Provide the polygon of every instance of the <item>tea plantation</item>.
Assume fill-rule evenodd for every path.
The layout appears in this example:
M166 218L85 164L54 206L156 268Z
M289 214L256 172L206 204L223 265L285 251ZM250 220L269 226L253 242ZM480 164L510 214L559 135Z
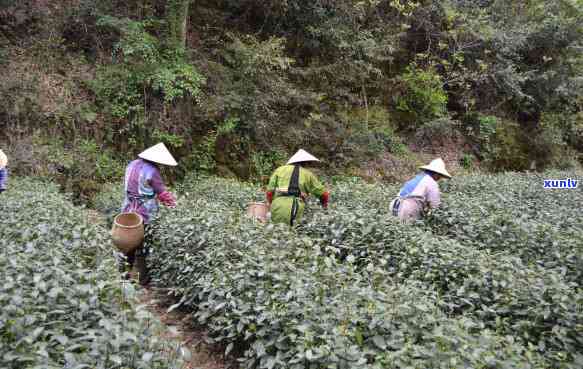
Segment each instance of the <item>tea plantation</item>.
M396 187L364 184L357 181L335 184L331 208L324 212L313 202L301 227L294 230L282 225L261 225L243 217L245 204L262 196L254 186L218 179L195 180L180 187L184 192L177 209L163 213L152 235L155 250L151 258L156 282L180 299L177 305L191 311L196 322L207 326L213 339L238 358L244 368L583 368L583 221L579 213L583 198L581 190L543 190L542 175L507 174L494 176L469 176L444 183L443 208L433 213L426 222L407 227L388 215L388 202L397 191ZM565 177L566 173L551 173L544 175Z
M190 313L194 323L207 327L210 338L239 361L241 368L379 368L583 368L583 220L579 213L583 198L582 190L543 190L543 179L573 176L566 173L512 174L464 176L442 183L443 206L424 221L407 227L388 214L388 204L399 188L347 179L332 186L333 201L327 212L311 201L301 226L295 230L283 225L261 224L245 217L246 203L264 198L256 185L223 179L193 177L177 187L179 198L177 209L163 210L151 233L154 250L149 259L155 285L163 288L178 301L173 307ZM119 285L106 228L88 222L85 210L74 207L49 184L21 179L13 181L9 196L2 196L0 225L2 281L0 287L0 368L173 368L181 365L175 348L162 343L154 333L154 322ZM94 203L105 215L114 215L121 201L120 186L112 185L111 190L101 194Z
M176 347L159 339L155 332L162 328L143 307L138 306L129 286L122 288L111 254L107 230L91 223L84 210L73 206L66 198L59 194L55 185L24 179L12 179L10 190L0 198L0 334L0 368L18 369L23 368L56 369L71 368L181 368L182 364Z

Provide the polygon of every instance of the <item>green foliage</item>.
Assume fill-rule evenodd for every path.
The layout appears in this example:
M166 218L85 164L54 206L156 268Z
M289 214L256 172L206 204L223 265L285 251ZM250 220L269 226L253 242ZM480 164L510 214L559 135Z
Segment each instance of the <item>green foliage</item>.
M4 48L0 47L0 65L4 65L7 63L8 59L7 50Z
M114 117L121 118L137 119L147 107L148 90L160 94L163 98L164 103L168 105L179 99L189 96L195 99L201 94L200 86L204 84L205 78L197 72L195 67L187 62L182 54L173 49L165 49L157 38L149 33L148 28L154 22L150 20L138 21L104 16L99 19L97 25L105 29L113 29L121 34L120 40L115 44L113 56L114 64L98 69L97 78L89 83L100 104L109 110Z
M166 19L168 26L168 34L166 42L174 49L179 50L184 50L186 39L188 12L189 14L189 6L192 0L168 0L166 6Z
M468 114L464 117L463 124L465 131L465 135L469 141L475 146L474 155L481 160L487 161L491 159L496 131L497 127L502 124L500 119L495 116L485 115L475 113Z
M203 103L212 109L219 108L219 119L215 119L212 130L217 131L222 142L221 152L218 156L219 163L233 168L234 163L240 163L241 168L236 171L246 178L253 165L251 158L253 152L271 150L274 145L286 151L293 151L299 143L307 139L304 134L304 129L297 126L307 114L308 107L312 105L314 96L299 90L290 81L286 73L293 68L293 60L285 55L284 39L274 37L262 40L250 35L243 36L228 34L227 42L220 54L224 64L211 64L212 70L207 73L215 78L215 85L218 90ZM299 105L304 105L302 109L295 109Z
M461 137L460 130L461 126L460 122L447 118L439 118L426 123L416 131L415 137L417 142L423 145L434 146L444 146L451 143L455 144L461 141Z
M15 369L34 368L92 367L111 368L129 367L138 368L181 368L183 364L178 345L171 344L154 334L162 331L161 325L143 306L139 306L135 292L131 286L120 285L107 238L107 231L88 219L84 211L71 205L68 200L57 192L57 188L49 183L25 179L13 179L10 190L3 194L0 210L5 216L0 219L0 236L2 243L0 254L0 271L4 280L0 287L0 323L0 366Z
M406 16L411 16L416 9L420 6L420 3L415 1L405 0L404 1L400 0L391 0L389 3L391 7L395 8L397 10L402 14Z
M496 131L496 128L498 123L498 119L494 116L480 116L478 119L479 126L478 127L478 139L480 144L483 145L483 149L486 153L490 150L489 146L492 138Z
M164 213L152 236L156 251L151 260L156 281L179 299L174 307L191 310L197 323L207 325L212 340L241 355L242 366L248 368L397 368L401 367L444 368L466 365L473 367L572 368L580 367L582 344L578 331L582 321L581 254L579 245L583 242L580 222L572 217L581 199L581 191L544 191L543 176L513 174L454 179L444 186L444 206L423 224L406 226L388 214L387 205L399 188L350 180L337 182L332 189L333 201L328 211L318 211L315 202L309 200L302 226L295 230L283 225L262 225L243 218L246 203L264 197L252 186L214 178L198 178L181 186L181 208ZM549 178L578 177L575 173L548 173Z
M10 157L11 163L11 171L14 175L36 177L51 179L58 183L62 191L73 195L73 202L92 206L94 196L100 191L103 184L119 180L123 178L127 161L119 157L114 151L91 139L84 139L68 142L58 138L48 137L42 134L35 134L30 136L4 148Z
M217 134L214 130L205 135L202 139L193 149L191 154L185 159L188 166L203 173L213 173L216 167L216 162L215 158Z
M355 108L348 111L340 111L339 116L348 124L348 136L347 141L348 145L354 145L354 159L358 161L358 153L361 152L365 155L372 156L376 156L383 152L387 151L394 154L403 154L407 151L405 146L395 132L395 125L392 117L389 111L381 106L376 105L363 108Z
M89 87L91 88L96 97L96 101L101 108L109 112L113 118L121 119L131 117L135 119L142 116L144 111L142 91L143 91L142 76L138 75L130 69L122 66L113 65L101 67L98 71L95 79L88 82Z
M539 302L530 306L527 316L531 318L532 322L520 326L518 334L523 334L540 346L551 347L561 345L573 347L568 327L556 336L540 334L556 324L568 326L582 320L580 308L576 306L581 300L581 260L582 256L579 246L581 242L581 221L573 216L572 204L582 193L578 190L543 190L543 179L581 178L576 173L560 172L548 172L543 175L529 175L511 174L492 176L473 176L453 181L445 187L444 206L433 215L429 223L435 233L446 235L476 249L483 250L492 255L509 252L531 268L538 270L540 277L545 279L544 286L550 293L541 294ZM575 305L564 304L561 296L568 296ZM494 279L499 287L505 287L498 278L510 278L500 275ZM558 288L566 290L558 295L550 292ZM537 291L533 285L524 291ZM555 357L561 357L560 353L548 353ZM498 309L504 309L503 305L498 305Z
M247 178L254 165L251 159L254 152L269 152L273 146L290 153L299 147L311 147L332 168L345 168L358 163L383 160L389 152L403 156L408 151L391 129L400 128L409 138L413 130L441 119L463 120L467 116L493 116L512 125L487 133L474 118L470 138L475 157L494 164L483 167L514 169L572 165L567 158L583 151L581 122L583 59L580 54L583 16L579 0L533 1L528 2L455 0L446 1L348 0L306 2L302 0L219 0L190 6L191 0L154 1L85 0L54 8L43 2L13 2L3 10L4 25L0 41L6 61L0 75L2 128L5 138L23 136L40 127L53 136L63 135L67 140L89 138L123 153L140 151L163 132L185 139L177 153L181 159L200 149L200 137L219 132L215 168ZM375 109L389 111L391 127L370 127L371 117L345 118L345 111L366 110L373 117ZM229 136L218 131L226 116L239 118L237 126ZM502 154L520 155L509 163L501 159ZM531 136L537 148L524 145ZM543 152L552 151L552 159L545 160Z
M114 47L114 59L121 58L123 61L147 64L153 64L160 60L160 44L158 39L148 33L146 29L150 22L146 21L139 22L126 19L121 19L109 16L104 16L97 20L97 26L106 28L110 27L120 32L121 36L120 40Z
M277 151L261 152L256 152L252 154L251 158L251 162L253 166L252 172L256 178L260 179L266 176L270 176L273 171L278 167L285 164L286 160L288 157L287 153L281 151Z
M562 112L560 113L544 113L541 118L542 124L546 127L558 128L563 134L563 140L572 147L580 151L583 149L583 112L572 114Z
M236 135L240 122L239 118L235 117L230 117L226 119L214 129L209 130L204 136L200 138L196 144L192 148L191 152L183 161L187 167L201 173L208 174L214 173L217 168L217 141L221 138L227 138Z
M446 113L447 95L443 89L443 81L441 76L432 70L424 70L416 65L412 64L406 68L405 72L401 77L404 91L395 97L396 108L411 115L413 126L407 128L413 128L433 119L443 117Z
M491 148L484 160L490 168L501 171L510 170L526 170L531 168L532 162L529 158L528 153L528 147L527 140L519 125L505 121L501 121L496 126L496 131L491 140L492 144Z
M468 154L464 154L460 160L460 164L462 167L463 168L467 170L470 170L474 168L474 164L475 158L473 155Z
M120 213L121 207L124 200L124 184L120 182L113 182L101 186L100 190L93 198L93 208L105 216L106 220L107 226L113 224L114 217Z
M82 165L84 164L79 162L79 157L83 157L87 159L87 162L95 162L94 167L81 174L82 177L93 179L99 182L108 182L119 178L123 176L125 170L125 166L122 161L117 160L110 150L105 150L94 141L90 140L83 140L77 145L76 149L73 153L63 155L62 154L55 157L61 159L66 158L71 166L65 166L73 170L72 165ZM92 176L88 175L91 170Z
M274 37L264 41L261 41L251 35L241 38L231 34L229 37L231 41L226 50L225 58L230 65L237 68L237 71L249 78L260 78L264 77L263 71L277 72L287 70L293 62L293 59L285 57L285 39Z
M33 135L25 139L20 140L17 145L5 147L11 159L11 170L13 174L24 176L34 176L53 179L61 185L61 189L65 192L72 193L76 202L91 204L92 198L100 189L102 183L118 180L124 176L125 163L110 149L105 148L92 140L82 140L66 143L59 139L45 137L44 135Z
M221 124L218 127L217 133L220 135L228 135L235 132L238 127L240 123L240 119L235 117L229 117Z
M227 116L238 118L237 126L239 130L253 136L272 136L271 130L281 128L284 124L282 117L276 111L277 105L286 105L297 93L285 78L283 72L290 68L293 60L285 56L284 49L284 40L280 38L272 38L262 41L252 36L239 37L229 34L229 41L222 55L229 69L221 71L228 79L228 91L225 91L228 109Z
M552 168L566 170L572 170L578 166L578 155L573 149L569 148L564 138L565 133L560 127L556 126L551 123L543 121L533 137L530 149L530 156L535 162L538 168Z
M166 132L157 129L152 133L152 138L156 141L163 142L170 146L176 148L181 148L184 144L184 139L182 136Z
M550 168L567 169L574 169L577 165L577 154L568 145L565 140L566 132L565 126L561 125L554 115L543 116L543 121L538 127L527 132L521 127L510 122L491 116L478 115L474 121L466 123L468 137L473 141L476 146L475 154L491 169L496 171L511 170L524 170L531 169L542 170Z
M76 203L92 204L93 196L100 191L101 184L118 180L123 177L125 169L125 163L117 158L111 150L103 148L91 140L83 140L76 143L71 147L58 140L40 141L48 150L47 165L56 169L53 173L47 173L60 184L63 191L74 195L74 199Z
M200 87L204 82L205 79L198 73L194 66L186 63L177 61L173 63L163 64L149 76L146 80L153 90L163 94L165 103L169 104L178 99L187 96L198 97L201 92Z

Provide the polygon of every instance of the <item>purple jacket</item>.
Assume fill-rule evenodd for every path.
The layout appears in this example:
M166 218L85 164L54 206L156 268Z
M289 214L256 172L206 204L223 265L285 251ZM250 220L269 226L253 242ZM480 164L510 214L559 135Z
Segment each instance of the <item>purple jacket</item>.
M153 164L142 159L138 159L131 162L126 169L125 180L125 198L122 207L122 212L134 211L140 214L143 218L144 224L148 224L153 217L157 214L158 208L158 201L156 196L167 190L160 175L159 169Z

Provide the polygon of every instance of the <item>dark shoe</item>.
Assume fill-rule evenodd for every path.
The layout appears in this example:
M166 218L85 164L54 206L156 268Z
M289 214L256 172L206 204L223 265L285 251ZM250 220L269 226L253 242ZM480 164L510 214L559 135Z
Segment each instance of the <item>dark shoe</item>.
M143 286L144 286L148 284L150 280L148 273L146 262L146 257L142 255L138 256L136 256L135 263L134 262L136 273L137 271L139 284Z
M150 286L149 285L151 280L150 278L146 276L145 278L139 278L139 284L144 287Z

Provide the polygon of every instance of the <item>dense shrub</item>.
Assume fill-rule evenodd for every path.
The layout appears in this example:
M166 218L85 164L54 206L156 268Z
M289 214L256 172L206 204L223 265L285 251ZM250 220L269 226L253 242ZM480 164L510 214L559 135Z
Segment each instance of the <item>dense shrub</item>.
M460 122L447 118L441 118L428 122L418 129L417 130L415 136L417 144L424 146L433 147L437 146L441 147L457 143L462 141L462 137L460 131L461 126Z
M386 129L354 130L343 115L380 108L389 112L401 129L411 130L442 117L461 118L469 114L494 115L517 125L499 134L501 149L494 153L493 169L528 169L534 160L538 166L569 166L568 155L554 151L558 139L579 152L583 149L580 123L582 94L580 49L582 8L576 0L534 0L519 6L510 1L406 1L386 0L364 1L342 0L306 3L300 0L272 1L243 0L191 1L86 0L22 1L1 1L0 22L4 25L0 40L1 68L0 137L14 144L35 130L76 143L80 139L95 139L99 146L111 148L122 157L160 139L171 145L186 171L200 168L247 178L253 174L258 153L274 150L292 154L299 146L310 147L329 164L344 168L367 159L382 159L385 152L404 153L399 139ZM238 128L216 141L216 133L226 120L238 120ZM539 129L546 116L561 116L558 129ZM514 138L521 136L536 137L531 151ZM506 160L507 154L518 155L517 160Z
M571 281L579 283L583 270L581 266L583 256L580 252L582 221L574 215L575 211L572 205L580 201L581 193L580 189L566 190L555 190L543 189L543 179L561 179L566 178L579 179L579 175L557 172L549 172L543 175L510 174L493 176L472 176L452 181L445 186L446 193L443 207L434 213L429 223L435 233L447 235L475 248L500 252L511 250L512 254L521 257L525 263L537 263L547 268L568 269L566 276Z
M582 322L580 307L583 300L580 283L581 264L579 247L582 235L579 224L567 221L575 203L562 201L570 194L542 191L542 183L537 175L512 175L452 181L447 187L445 206L424 225L405 226L388 215L388 203L398 189L391 186L368 185L351 180L334 185L332 206L326 212L318 210L316 203L309 202L306 217L298 230L279 225L264 226L241 217L242 205L259 194L250 186L212 178L184 185L190 194L181 200L182 208L164 214L153 234L154 248L152 263L156 280L180 300L176 305L192 310L197 322L208 325L212 338L240 356L243 367L277 368L332 367L338 368L457 367L486 367L577 368L580 360L578 353L582 348L578 330ZM505 216L503 209L494 206L497 201L496 189L505 187L522 194L527 201L507 204L510 217L524 211L522 222L530 215L543 228L507 227L493 219ZM463 218L476 212L481 217L473 229ZM450 205L459 207L459 214L455 214ZM460 226L451 219L457 215Z
M517 170L522 171L532 169L535 164L529 156L530 142L531 137L522 130L519 125L506 121L497 121L495 132L491 137L490 142L490 150L485 153L485 158L484 163L490 168L496 171L500 171Z
M0 210L4 215L0 219L0 270L2 277L0 288L0 366L8 368L78 368L82 367L103 368L179 368L182 364L176 347L162 340L153 333L161 330L160 325L144 307L138 307L131 286L123 286L119 284L105 229L90 222L84 211L71 205L67 199L58 193L55 185L31 180L13 179L9 190L1 195Z
M52 137L48 138L40 135L31 135L13 143L3 148L10 159L10 167L12 174L20 176L38 176L52 179L60 185L62 191L73 194L72 200L76 203L82 203L88 205L93 205L94 196L101 191L103 183L119 179L124 173L125 163L117 158L113 151L100 146L93 140L79 140L73 143L66 142L60 138Z
M363 268L372 260L386 260L389 275L398 280L423 281L441 294L440 307L450 314L470 314L492 329L514 335L540 347L566 348L567 353L580 345L574 338L577 334L575 326L581 322L580 305L583 300L579 283L582 271L579 247L582 235L580 226L569 222L569 203L565 203L565 208L557 207L557 214L563 214L564 223L553 224L548 218L554 219L552 204L559 199L539 190L537 196L546 198L539 207L546 210L546 218L539 220L546 223L545 228L511 227L507 228L483 216L488 213L472 195L456 194L459 198L445 215L441 209L429 222L444 221L457 236L455 240L428 234L420 229L408 229L388 218L385 212L377 213L384 205L371 211L376 201L386 204L387 199L382 196L387 190L379 190L368 204L356 193L352 201L363 205L315 215L313 220L305 225L303 230L324 249L344 259L352 255ZM495 180L485 181L483 177L475 177L481 185L479 192L495 198L495 194L485 189L499 183ZM476 207L481 210L479 222L464 211ZM525 185L511 175L506 181L507 185ZM542 180L535 176L528 176L524 179L533 181L542 188ZM490 208L489 212L502 214L502 209ZM477 222L478 234L468 223ZM563 333L556 333L559 326L564 329Z
M409 129L418 127L425 123L434 119L440 118L446 115L447 95L443 89L443 81L440 75L433 70L424 70L416 65L408 66L405 72L401 77L402 82L404 86L404 93L395 97L396 108L411 115L411 127L404 127Z
M120 212L122 204L124 200L124 185L121 183L111 183L103 186L100 192L95 197L93 203L93 208L105 216L108 225L112 224L114 217Z

